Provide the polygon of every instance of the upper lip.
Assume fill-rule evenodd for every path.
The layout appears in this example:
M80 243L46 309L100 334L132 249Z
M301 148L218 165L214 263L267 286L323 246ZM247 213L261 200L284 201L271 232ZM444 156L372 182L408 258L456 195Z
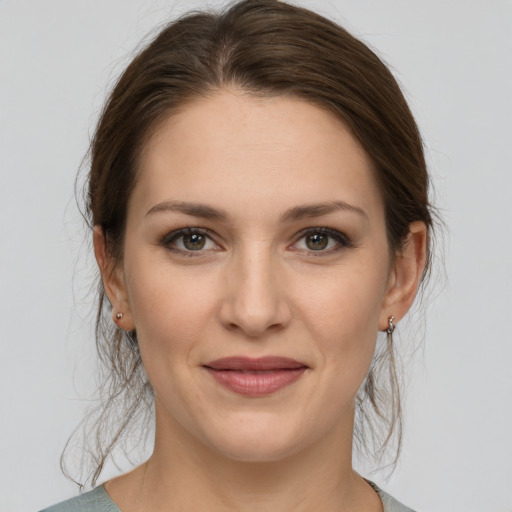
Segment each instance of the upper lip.
M269 356L257 358L251 358L243 356L232 356L218 359L207 363L204 366L211 369L218 370L247 371L263 371L289 369L294 369L307 368L307 365L299 361L290 358L277 356Z

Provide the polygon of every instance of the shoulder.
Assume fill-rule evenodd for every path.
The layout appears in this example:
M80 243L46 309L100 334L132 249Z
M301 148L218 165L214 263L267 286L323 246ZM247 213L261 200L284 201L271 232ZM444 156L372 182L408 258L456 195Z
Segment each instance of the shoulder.
M41 512L121 512L119 509L110 498L103 486L99 486L93 490L76 497L42 510Z
M384 512L414 512L413 510L399 502L391 496L383 491L382 490L380 495L383 503L384 508Z
M377 485L372 482L367 480L368 482L375 490L379 495L383 504L384 512L414 512L414 511L401 503L378 487Z

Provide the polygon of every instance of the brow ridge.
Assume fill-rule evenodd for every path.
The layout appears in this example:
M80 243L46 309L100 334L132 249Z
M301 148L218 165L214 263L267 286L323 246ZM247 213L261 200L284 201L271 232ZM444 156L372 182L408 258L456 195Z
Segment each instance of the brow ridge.
M152 207L146 214L146 216L151 214L163 212L177 212L196 217L217 220L226 221L229 217L227 213L223 210L199 203L176 201L165 201Z
M362 209L358 207L345 202L337 200L314 204L300 205L292 208L283 213L280 219L283 222L297 221L303 218L323 216L340 210L352 212L363 216L368 219L366 212ZM222 221L227 221L230 217L224 210L200 203L177 201L170 200L162 202L152 207L146 214L147 215L163 212L177 212L192 216L197 217Z
M342 201L337 200L335 201L331 201L315 204L295 206L283 214L282 219L284 221L292 221L299 220L306 217L317 217L336 212L341 210L356 213L368 219L366 212L362 209L358 207Z

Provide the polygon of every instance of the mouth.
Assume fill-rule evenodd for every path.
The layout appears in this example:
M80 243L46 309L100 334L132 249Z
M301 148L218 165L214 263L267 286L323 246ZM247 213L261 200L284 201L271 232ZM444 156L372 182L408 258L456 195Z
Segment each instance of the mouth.
M217 382L234 393L246 396L259 397L272 394L296 382L305 372L309 367L303 363L289 358L270 356L255 359L246 357L236 356L216 360L208 363L203 366Z

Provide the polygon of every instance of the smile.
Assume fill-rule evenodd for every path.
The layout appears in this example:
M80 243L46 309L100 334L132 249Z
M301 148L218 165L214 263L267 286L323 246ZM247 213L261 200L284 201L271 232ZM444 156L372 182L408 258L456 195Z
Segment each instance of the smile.
M258 397L272 394L297 381L309 367L302 363L292 359L280 357L266 357L255 359L243 357L231 357L220 359L209 363L203 366L217 382L233 392L247 396Z

